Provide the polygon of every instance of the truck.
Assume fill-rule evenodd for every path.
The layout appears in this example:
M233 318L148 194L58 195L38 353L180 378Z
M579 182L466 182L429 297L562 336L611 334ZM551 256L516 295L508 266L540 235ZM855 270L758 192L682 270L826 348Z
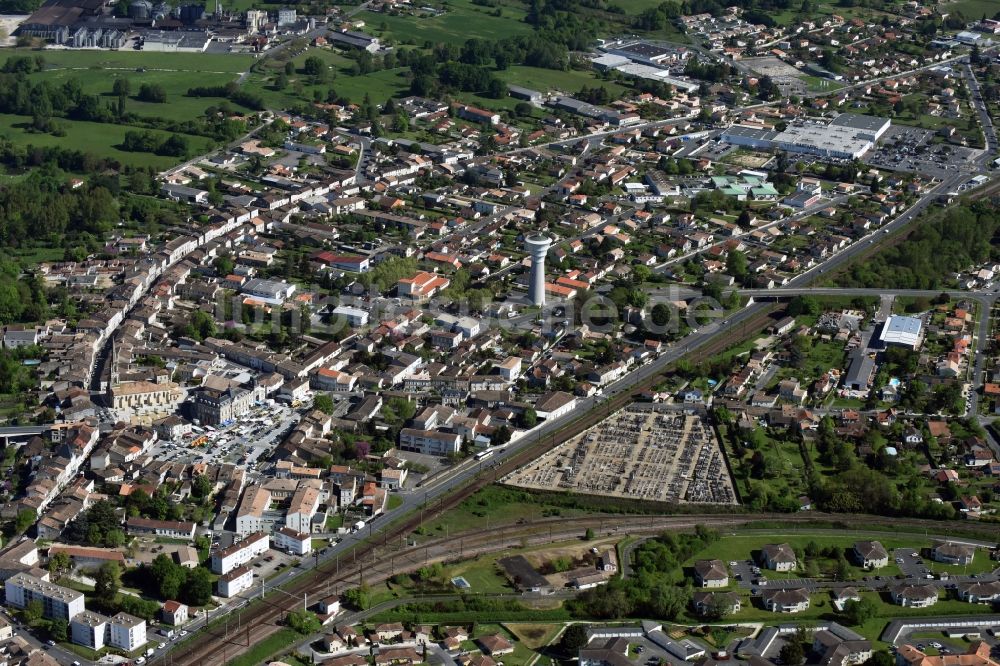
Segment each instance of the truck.
M365 525L365 521L362 520L358 520L354 525L352 531L356 532L359 531L363 529Z

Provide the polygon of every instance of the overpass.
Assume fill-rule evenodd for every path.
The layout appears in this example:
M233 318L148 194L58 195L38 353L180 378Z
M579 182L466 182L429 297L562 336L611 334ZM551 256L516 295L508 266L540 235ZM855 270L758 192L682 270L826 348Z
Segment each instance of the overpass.
M755 300L787 298L798 296L844 296L848 297L865 296L880 297L884 296L907 297L924 297L933 298L943 294L953 298L966 298L982 302L989 302L995 300L998 296L997 292L989 291L940 289L936 290L904 289L850 288L824 287L777 287L770 289L736 289L740 295L753 297Z
M0 427L0 438L5 446L12 440L17 440L28 439L35 436L39 436L52 431L61 431L77 427L86 424L82 421L74 421L76 422L54 423L35 425L30 425L8 426Z

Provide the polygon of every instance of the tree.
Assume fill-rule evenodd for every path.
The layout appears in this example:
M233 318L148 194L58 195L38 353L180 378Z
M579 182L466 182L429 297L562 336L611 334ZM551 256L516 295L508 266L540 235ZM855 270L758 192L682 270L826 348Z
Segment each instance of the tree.
M228 255L220 255L214 260L213 265L214 269L219 275L224 276L231 274L234 269L234 263L232 257Z
M44 607L42 601L36 598L28 603L22 612L22 617L27 624L31 625L40 620L44 614Z
M327 393L320 393L315 396L313 402L313 407L318 410L326 414L332 414L334 411L334 404L332 399Z
M371 592L369 588L366 584L362 584L360 587L347 590L344 593L344 599L347 604L352 607L360 610L364 610L370 607L371 603Z
M105 534L104 541L105 546L111 548L115 548L123 546L126 541L125 533L120 529L112 529Z
M855 626L859 626L864 624L869 620L876 616L878 609L877 604L871 599L867 597L863 597L859 600L849 600L844 607L844 614L848 623Z
M181 587L185 584L186 574L183 568L173 562L172 557L161 553L153 561L150 567L150 573L157 586L160 597L165 600L178 599L180 595Z
M140 87L137 97L140 101L152 103L166 103L167 99L166 92L162 85L158 84L143 83Z
M893 666L896 662L893 656L888 651L875 651L872 655L864 664L866 666Z
M95 581L95 592L99 599L107 603L111 603L116 597L120 587L121 577L121 571L117 562L105 562L97 571L94 577Z
M51 640L58 642L65 642L68 638L68 622L62 619L52 620L49 626L49 633Z
M19 534L24 532L37 521L37 515L34 509L27 509L18 513L15 522L15 532Z
M50 555L48 565L48 571L53 575L58 577L72 569L72 562L70 557L64 550Z
M534 428L538 421L537 414L533 408L528 407L522 414L520 421L523 428L529 429Z
M206 604L211 600L212 592L212 580L210 572L205 567L196 567L196 568L188 570L187 579L181 593L181 599L190 605L197 606L202 606Z
M319 631L322 625L315 613L305 610L298 610L287 613L287 625L300 634L307 635L315 633Z
M585 533L585 540L590 541L591 541L595 538L595 534L593 529L588 527Z
M744 209L740 214L737 219L737 225L741 228L748 231L752 226L752 218L750 213L748 209Z
M586 626L582 624L572 624L566 628L560 641L560 646L565 653L575 655L577 651L584 647L588 644L589 639L587 632Z
M727 273L737 280L742 280L748 275L748 263L746 255L742 252L737 250L733 250L728 253L726 261Z
M117 77L113 84L112 94L117 97L128 97L131 93L130 79L123 77Z
M787 641L781 649L779 654L784 664L791 666L799 666L804 663L805 657L805 651L801 642L796 637Z
M310 56L304 61L303 68L303 73L310 76L316 76L325 72L325 66L322 60L316 56Z
M214 487L213 483L206 474L198 474L194 479L192 485L192 495L198 499L203 499L208 497L211 493Z

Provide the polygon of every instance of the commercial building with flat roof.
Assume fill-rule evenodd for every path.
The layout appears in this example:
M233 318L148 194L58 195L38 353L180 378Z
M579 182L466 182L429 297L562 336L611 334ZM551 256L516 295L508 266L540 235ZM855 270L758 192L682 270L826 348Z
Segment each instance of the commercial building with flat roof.
M919 346L922 336L922 321L917 318L896 315L892 315L884 324L879 334L879 339L884 346L901 346L915 349Z
M876 142L888 130L891 125L891 120L867 115L851 113L842 113L830 122L830 126L843 127L853 130L860 136L864 136Z
M785 150L793 153L808 154L831 158L856 159L868 152L890 127L891 122L887 119L857 114L842 114L828 124L812 121L793 124L780 132L771 129L742 125L733 125L722 133L721 138L731 144L766 150Z

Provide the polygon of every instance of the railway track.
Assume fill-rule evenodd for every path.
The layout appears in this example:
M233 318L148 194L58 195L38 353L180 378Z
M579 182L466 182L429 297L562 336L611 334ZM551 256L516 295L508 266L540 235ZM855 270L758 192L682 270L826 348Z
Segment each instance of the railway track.
M808 528L813 523L819 529L829 530L829 523L844 520L844 515L811 512L800 514L740 514L698 513L668 516L644 515L604 515L575 519L569 528L563 518L547 518L519 525L504 525L439 538L414 546L393 547L389 544L381 544L381 550L369 547L365 549L372 559L351 555L351 564L335 562L321 582L304 577L285 590L298 598L274 594L248 611L242 611L238 631L221 625L203 631L198 640L180 646L158 662L183 665L222 664L241 653L282 628L281 621L287 613L300 607L302 593L326 595L335 594L361 583L380 584L398 573L412 571L427 565L531 546L580 538L588 528L594 530L598 538L630 535L649 536L668 530L691 530L700 525L722 530L739 528L758 521L778 520L792 530ZM911 527L915 533L944 532L950 524L946 522L901 518L892 521L902 532ZM851 515L852 522L869 525L885 521L885 517ZM990 531L1000 538L1000 526Z
M250 636L255 644L277 630L282 617L300 603L290 597L318 591L338 591L355 581L379 582L397 572L456 557L455 538L460 540L458 557L502 550L513 545L532 544L559 538L568 538L611 517L574 520L574 527L555 530L543 521L534 522L523 532L508 526L430 542L414 547L395 550L389 547L389 540L403 539L427 519L431 519L453 508L466 498L502 476L532 460L557 444L581 433L632 401L635 395L655 385L662 374L634 385L633 389L610 398L601 407L581 416L561 430L525 448L493 468L493 474L480 474L469 483L439 499L430 510L404 517L386 528L382 543L370 541L355 548L350 555L352 563L348 570L340 572L340 558L302 575L284 588L287 594L254 607L244 626L246 639L241 643L220 630L204 630L199 636L169 653L170 663L182 666L222 663L251 647ZM614 516L615 525L637 532L649 533L671 528L682 529L700 524L716 527L732 526L760 519L779 519L786 524L812 522L819 518L835 521L844 517L816 514L806 517L794 515L711 514L654 517ZM714 337L687 356L698 362L725 350L765 325L779 306L775 305L763 309L737 328ZM908 230L888 239L855 258L854 263L887 246L903 242L910 235ZM970 201L1000 193L1000 181L996 181L963 198ZM925 528L935 522L910 519L894 519L894 525ZM562 526L565 520L555 519Z
M289 610L296 609L303 594L331 589L340 590L347 582L365 579L364 572L379 562L378 549L410 534L425 520L431 519L455 507L469 496L510 472L524 465L558 444L583 432L633 401L635 396L657 384L663 374L658 374L609 399L599 408L583 415L559 431L528 446L491 469L492 473L481 473L469 483L442 497L428 510L406 516L385 528L381 542L371 540L353 549L350 555L353 564L359 560L364 564L345 575L340 575L340 558L303 574L284 587L280 598L275 596L241 614L251 616L241 620L241 631L258 642L279 629L281 620ZM168 652L157 662L188 666L212 665L221 664L250 648L249 640L239 644L222 627L204 629L194 638ZM749 320L712 338L691 352L687 357L697 361L702 361L724 350L765 326L779 306L773 305L762 309ZM401 572L403 563L414 565L410 554L398 553L404 558L399 561ZM573 524L578 532L589 525L576 519ZM389 569L396 570L395 553L390 553ZM723 516L713 515L714 524L722 524ZM451 537L451 552L454 557L454 537ZM652 529L663 529L667 525Z

